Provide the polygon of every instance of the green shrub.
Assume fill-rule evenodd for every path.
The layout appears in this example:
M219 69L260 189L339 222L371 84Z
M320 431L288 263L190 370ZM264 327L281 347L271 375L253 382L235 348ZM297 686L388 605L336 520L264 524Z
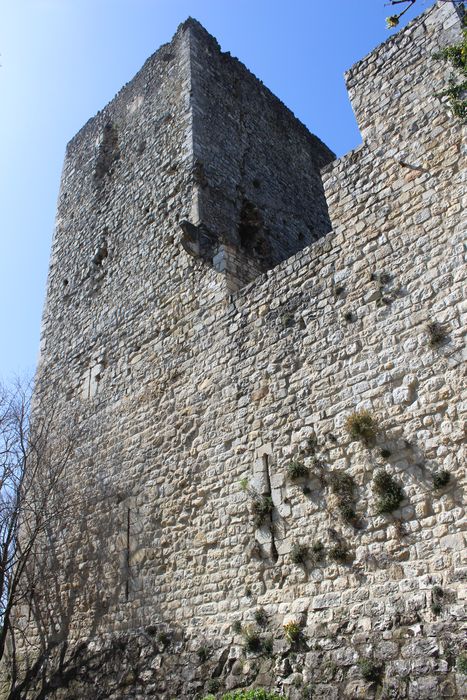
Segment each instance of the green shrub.
M457 659L456 668L457 666L457 671L462 674L467 675L467 654L461 654Z
M437 585L432 588L432 600L431 609L434 615L439 615L442 611L442 603L444 596L444 590L439 586Z
M435 490L439 490L445 487L449 483L451 476L449 471L445 470L439 470L433 474L433 485Z
M209 693L216 693L220 690L221 686L221 681L217 678L211 678L213 679L209 679L206 685L206 688Z
M398 482L396 482L390 474L383 470L380 470L374 475L373 486L378 498L376 506L376 510L378 514L389 513L397 509L404 498L403 490Z
M287 641L291 644L295 643L300 639L301 635L301 630L299 622L295 621L290 621L283 626L285 637Z
M294 460L288 465L287 470L287 475L293 482L301 478L307 477L309 472L308 468L300 461Z
M205 645L201 645L197 650L197 654L198 658L201 663L205 663L208 659L210 655L210 648Z
M375 437L378 431L378 425L375 417L367 409L350 414L347 418L345 424L345 428L352 439L367 442Z
M274 642L273 637L269 636L263 640L263 650L265 655L268 656L272 656L273 652L273 644Z
M235 634L240 634L242 631L242 625L240 621L238 620L237 620L233 623L232 628L232 629Z
M266 625L268 621L268 617L266 612L263 608L259 608L255 611L254 615L255 621L258 626L262 627Z
M253 500L252 511L253 509L254 522L256 527L260 527L271 517L274 507L274 505L271 496L262 496L256 495Z
M244 648L247 653L259 653L262 649L262 640L260 635L257 629L252 626L248 626L244 628L242 633L244 638Z
M307 545L298 543L294 543L292 547L290 556L293 563L297 565L304 565L308 556L309 549Z
M312 544L311 551L312 560L316 562L324 559L325 549L324 545L322 541L316 541Z
M354 522L356 517L354 499L354 481L351 476L340 471L333 471L329 477L329 483L334 494L336 494L338 498L338 509L344 521L350 523Z
M169 645L171 641L171 637L169 633L163 631L159 633L157 637L157 641L164 646L164 647Z
M379 680L382 674L382 669L381 665L376 663L372 660L367 658L362 658L358 661L358 665L363 679L369 682L375 682Z
M285 696L277 694L277 693L260 688L255 688L248 690L242 690L232 691L223 695L222 696L221 700L286 700ZM212 700L208 696L202 699L205 700Z

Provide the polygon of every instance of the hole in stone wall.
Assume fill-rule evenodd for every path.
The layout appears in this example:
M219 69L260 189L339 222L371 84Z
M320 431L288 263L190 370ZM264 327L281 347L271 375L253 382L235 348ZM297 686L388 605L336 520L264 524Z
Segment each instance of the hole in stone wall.
M253 252L261 236L263 224L262 218L257 208L252 203L244 199L240 213L240 219L238 228L238 232L241 246L250 252Z
M99 267L101 266L104 260L108 255L108 251L107 244L104 239L99 246L92 260L93 264Z
M64 287L68 286L69 282L68 279L64 279L63 282L63 286L66 286Z

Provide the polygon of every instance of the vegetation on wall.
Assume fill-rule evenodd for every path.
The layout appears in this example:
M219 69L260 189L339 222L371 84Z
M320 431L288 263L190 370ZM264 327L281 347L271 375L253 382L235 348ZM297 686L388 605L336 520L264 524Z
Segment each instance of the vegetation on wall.
M378 425L376 419L368 409L362 409L364 410L354 412L347 417L345 424L345 429L353 440L360 440L366 443L375 438L378 430Z
M262 688L255 688L248 690L242 690L230 692L223 695L220 700L286 700L285 696L277 694L274 692L268 691ZM213 695L208 695L203 698L203 700L216 700Z
M379 514L389 513L397 509L403 500L404 496L401 485L388 473L382 469L375 474L373 481L373 488L378 497L376 507L376 512Z
M445 47L435 55L435 58L447 61L452 66L454 70L448 79L448 87L435 94L440 98L447 98L448 104L454 115L460 119L462 123L467 123L467 28L464 28L462 42ZM390 0L389 4L394 6L398 5L405 6L401 11L386 18L387 27L390 29L397 27L402 16L414 5L417 0ZM465 4L464 0L453 0L455 4L465 12ZM466 24L466 15L464 15L464 27ZM443 0L447 2L452 0Z

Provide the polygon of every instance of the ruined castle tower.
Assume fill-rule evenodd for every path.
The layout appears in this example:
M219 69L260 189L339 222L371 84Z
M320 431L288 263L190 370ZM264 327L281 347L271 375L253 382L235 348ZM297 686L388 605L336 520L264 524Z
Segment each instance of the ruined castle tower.
M115 698L195 698L211 690L255 684L279 688L291 698L307 697L372 698L381 685L389 698L462 697L466 685L455 664L461 652L463 520L462 367L465 351L461 125L434 93L443 87L452 69L432 56L440 47L459 41L462 21L452 2L440 2L349 70L347 82L364 143L339 161L238 61L222 51L196 20L187 20L120 93L72 139L67 149L60 192L43 328L37 393L60 408L61 416L80 416L76 450L65 484L73 508L50 537L50 558L56 561L57 581L37 597L53 617L56 644L81 642L78 671L56 697L90 697L97 687ZM365 409L373 429L365 441L349 430ZM373 677L362 677L358 661L372 663ZM283 632L290 621L299 629L295 640ZM439 488L439 473L449 474Z

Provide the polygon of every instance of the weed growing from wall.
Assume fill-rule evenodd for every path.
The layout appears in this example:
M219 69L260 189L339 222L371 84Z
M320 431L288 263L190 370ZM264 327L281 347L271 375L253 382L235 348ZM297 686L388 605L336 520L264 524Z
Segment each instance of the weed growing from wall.
M464 21L463 38L460 43L446 47L436 54L434 58L447 61L455 70L448 79L448 87L435 95L441 98L447 97L449 105L454 115L460 119L462 123L467 124L467 37L466 16L464 16Z
M435 490L440 490L446 486L447 486L450 481L451 476L449 471L445 470L439 470L433 474L433 486Z
M359 440L367 443L375 438L378 431L378 423L374 415L368 410L365 409L357 412L354 412L347 417L345 424L345 428L352 440Z
M262 627L266 626L268 621L268 617L266 611L262 608L258 608L257 610L256 608L254 615L255 621L258 626Z
M267 522L271 517L274 507L274 506L271 496L265 496L255 495L253 499L252 506L253 517L255 526L258 528Z
M462 654L457 658L456 667L458 672L464 675L467 675L467 654Z
M370 659L366 658L361 658L358 662L359 669L361 674L362 678L368 682L378 682L381 677L382 673L382 666Z
M299 479L308 477L309 471L303 462L297 461L299 460L294 460L288 465L287 470L287 475L290 480L295 481Z
M404 497L402 488L398 482L397 483L388 472L381 470L376 473L373 480L373 488L378 497L376 505L376 512L379 514L383 514L392 512L398 508Z
M258 630L253 626L249 625L244 628L242 632L244 640L244 648L247 653L259 653L262 649L262 641L261 636Z
M333 493L337 496L338 502L338 510L343 520L348 523L355 523L356 516L355 509L355 499L354 495L355 483L351 476L340 471L333 471L329 476L328 481Z
M301 566L305 566L309 553L309 549L307 545L298 543L294 543L292 547L290 556L293 563Z
M201 645L197 650L196 652L200 663L205 663L208 659L210 655L210 651L209 647L205 645Z
M284 633L285 637L288 643L292 645L300 640L302 633L300 625L298 621L293 621L293 620L283 625Z
M285 696L277 694L274 692L266 690L262 688L255 688L248 690L239 690L230 692L223 695L219 700L286 700ZM208 695L203 698L203 700L217 700L213 695Z

